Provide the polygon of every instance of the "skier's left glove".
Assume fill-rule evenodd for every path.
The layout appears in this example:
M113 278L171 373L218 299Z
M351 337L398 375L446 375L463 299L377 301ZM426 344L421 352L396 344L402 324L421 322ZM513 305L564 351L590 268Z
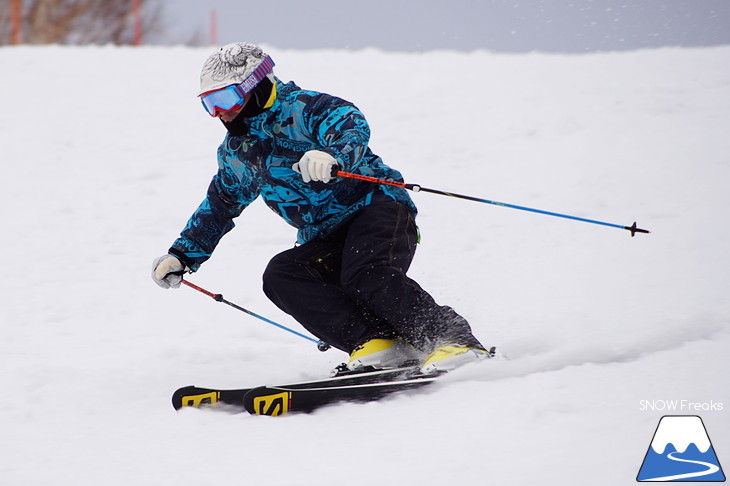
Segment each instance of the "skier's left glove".
M293 165L293 170L301 174L304 182L308 183L311 181L321 181L327 183L332 179L332 172L337 163L336 159L326 152L315 150L309 150L303 155L298 162Z
M167 254L157 258L153 261L152 276L153 280L161 287L166 289L173 288L180 288L182 277L187 270L184 264L173 255Z

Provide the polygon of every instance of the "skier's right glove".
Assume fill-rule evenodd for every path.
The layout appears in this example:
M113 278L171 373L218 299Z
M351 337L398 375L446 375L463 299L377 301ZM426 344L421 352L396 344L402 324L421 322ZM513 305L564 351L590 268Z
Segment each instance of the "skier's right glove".
M186 271L185 265L172 255L167 254L157 258L153 261L152 276L153 280L161 287L166 289L173 288L180 288L182 277Z

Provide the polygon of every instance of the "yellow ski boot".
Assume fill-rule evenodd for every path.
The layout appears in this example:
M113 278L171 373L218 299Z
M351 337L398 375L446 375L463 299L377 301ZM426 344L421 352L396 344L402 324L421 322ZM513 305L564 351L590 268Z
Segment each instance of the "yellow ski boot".
M434 374L451 371L461 366L493 357L496 351L494 347L489 350L474 347L452 344L438 346L432 351L423 363L420 371L425 374Z
M401 339L388 339L379 338L372 339L355 348L351 353L346 367L348 371L364 371L385 369L402 367L403 366L414 365L418 363L418 355L416 351L412 346Z

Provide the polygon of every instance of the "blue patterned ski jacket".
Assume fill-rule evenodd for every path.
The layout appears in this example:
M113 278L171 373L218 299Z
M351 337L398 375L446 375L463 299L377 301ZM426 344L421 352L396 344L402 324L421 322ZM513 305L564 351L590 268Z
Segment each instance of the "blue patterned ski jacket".
M227 135L218 149L218 171L209 186L206 196L170 249L170 253L181 259L194 271L209 258L222 236L234 227L233 220L260 195L271 209L298 230L297 243L302 244L326 235L360 209L377 201L398 201L408 206L415 213L417 209L404 189L345 178L336 178L328 183L318 182L304 183L300 175L291 168L307 150L326 151L336 159L344 171L380 178L402 181L401 174L383 163L368 147L370 129L362 113L351 103L330 95L301 89L292 82L284 84L277 79L277 98L271 108L247 120L248 134L241 136Z

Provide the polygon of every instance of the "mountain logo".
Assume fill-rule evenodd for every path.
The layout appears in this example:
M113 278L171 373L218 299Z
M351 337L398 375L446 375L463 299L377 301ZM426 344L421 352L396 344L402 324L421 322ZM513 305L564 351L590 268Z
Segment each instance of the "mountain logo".
M699 416L663 416L660 420L636 479L640 482L667 482L671 481L716 482L724 482L726 478L721 467L703 422Z

